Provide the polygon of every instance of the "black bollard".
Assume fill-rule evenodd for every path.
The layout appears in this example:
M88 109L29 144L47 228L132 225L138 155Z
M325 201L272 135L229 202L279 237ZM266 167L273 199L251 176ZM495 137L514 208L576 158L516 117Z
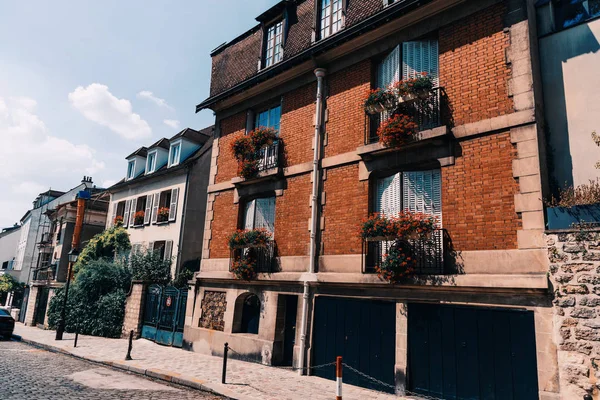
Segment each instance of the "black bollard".
M226 382L226 371L227 367L228 347L228 343L225 343L224 346L223 364L222 377L222 384L225 384Z
M78 332L76 332L75 340L74 343L74 347L77 347L78 339Z
M128 361L132 360L131 354L133 337L134 332L132 329L130 332L129 339L127 355L126 354L125 360Z

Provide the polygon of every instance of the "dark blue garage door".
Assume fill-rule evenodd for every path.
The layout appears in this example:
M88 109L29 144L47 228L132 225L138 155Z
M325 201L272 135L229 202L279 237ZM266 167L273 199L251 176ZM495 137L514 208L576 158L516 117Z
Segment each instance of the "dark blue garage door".
M534 323L533 313L528 311L487 309L483 308L416 304L409 304L408 312L409 348L408 382L410 390L417 393L445 399L470 400L528 400L538 399L537 369Z
M342 356L345 363L364 373L390 385L394 385L395 343L395 303L389 302L362 300L333 297L316 297L313 335L313 350L312 365L325 364L336 360L336 356ZM382 391L390 391L390 389L374 383L345 368L343 379L344 383L370 388ZM313 370L314 374L329 379L335 379L335 366Z

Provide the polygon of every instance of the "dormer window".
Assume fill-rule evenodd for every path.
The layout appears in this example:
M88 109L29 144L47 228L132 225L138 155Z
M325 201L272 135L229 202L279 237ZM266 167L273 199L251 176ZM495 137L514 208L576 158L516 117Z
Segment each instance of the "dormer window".
M323 39L339 31L342 27L343 15L342 11L343 9L343 0L320 0L320 38Z
M265 55L264 64L266 68L273 65L282 60L283 56L283 20L280 20L267 28L267 32L265 46Z
M156 162L157 152L155 151L153 152L149 152L148 154L146 168L146 174L149 174L155 172L156 168Z
M135 160L130 160L128 163L127 176L127 180L133 179L135 176Z
M181 151L181 142L176 142L178 143L172 143L170 148L169 159L169 167L173 166L178 165L180 161Z

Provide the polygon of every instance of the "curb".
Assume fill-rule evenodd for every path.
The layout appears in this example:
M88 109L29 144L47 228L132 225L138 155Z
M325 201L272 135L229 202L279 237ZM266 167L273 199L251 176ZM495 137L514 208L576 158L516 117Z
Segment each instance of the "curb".
M12 334L12 340L19 341L50 352L62 354L74 358L101 365L107 367L124 371L154 379L183 386L192 389L221 396L228 400L255 400L246 396L241 397L226 389L202 380L169 371L149 369L144 369L143 367L127 364L123 361L105 361L91 357L86 357L75 354L63 348L34 341L15 334Z

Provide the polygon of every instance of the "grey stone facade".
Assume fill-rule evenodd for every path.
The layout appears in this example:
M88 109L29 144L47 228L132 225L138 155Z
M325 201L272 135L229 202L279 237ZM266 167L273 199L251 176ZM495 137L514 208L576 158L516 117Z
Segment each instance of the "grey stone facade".
M558 345L559 379L561 390L561 398L567 399L582 398L587 392L598 399L600 387L600 232L580 231L547 235L548 253L550 261L550 278L554 292L554 332Z

